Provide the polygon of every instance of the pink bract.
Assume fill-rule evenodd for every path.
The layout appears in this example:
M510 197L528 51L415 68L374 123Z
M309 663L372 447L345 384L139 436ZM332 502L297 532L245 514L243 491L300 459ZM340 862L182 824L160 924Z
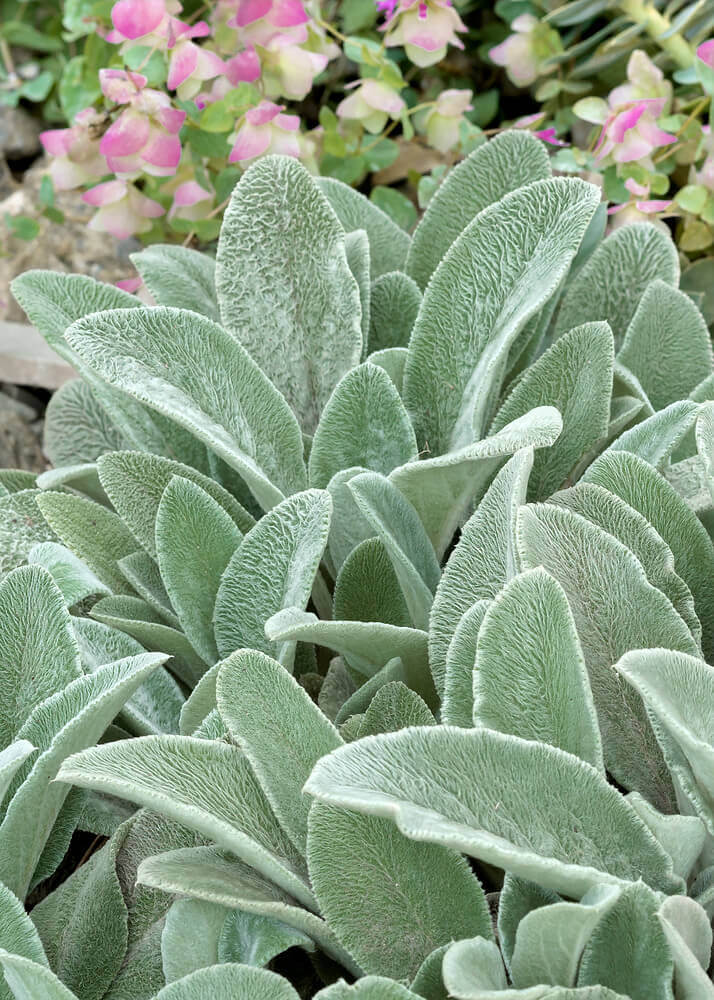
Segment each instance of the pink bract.
M706 65L714 70L714 39L710 39L699 46L696 53L698 58Z
M134 40L155 31L166 14L165 0L119 0L112 9L111 15L114 26L119 33L127 39Z

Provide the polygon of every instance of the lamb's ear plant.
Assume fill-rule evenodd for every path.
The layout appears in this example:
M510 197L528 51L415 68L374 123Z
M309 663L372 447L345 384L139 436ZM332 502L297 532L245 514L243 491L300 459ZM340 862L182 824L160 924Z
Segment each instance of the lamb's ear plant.
M598 190L577 178L552 177L538 140L513 132L482 147L447 177L411 240L365 198L334 180L315 182L295 161L269 156L245 172L226 215L214 269L207 263L199 288L193 252L152 246L144 262L158 301L155 307L85 278L28 271L13 286L26 312L81 377L56 393L47 415L46 445L57 467L34 480L16 473L0 475L0 795L0 955L6 995L22 1000L242 1000L500 1000L703 1000L714 995L709 972L714 906L714 365L707 331L695 304L678 288L678 258L668 236L650 225L622 228L604 240ZM67 850L77 830L108 839L77 868Z

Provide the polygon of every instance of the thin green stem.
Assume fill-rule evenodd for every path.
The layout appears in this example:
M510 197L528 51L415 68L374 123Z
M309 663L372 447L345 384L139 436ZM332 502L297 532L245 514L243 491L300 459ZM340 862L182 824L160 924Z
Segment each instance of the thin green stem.
M692 48L683 36L678 32L670 33L667 38L661 37L671 30L671 21L656 9L653 3L642 0L619 0L619 6L623 13L636 23L643 26L647 33L662 51L666 52L680 68L686 69L694 63L695 54Z

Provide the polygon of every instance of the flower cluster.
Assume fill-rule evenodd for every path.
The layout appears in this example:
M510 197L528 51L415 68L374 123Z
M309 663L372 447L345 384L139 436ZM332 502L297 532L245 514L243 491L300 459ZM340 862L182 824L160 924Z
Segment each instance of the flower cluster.
M711 130L712 98L714 94L714 40L692 45L673 27L655 32L652 40L661 45L661 53L643 48L633 49L627 62L626 79L602 96L582 96L572 104L573 96L599 90L598 57L607 65L606 27L601 50L581 38L569 51L556 28L558 16L542 20L530 13L521 13L513 19L508 37L489 51L491 61L502 68L515 86L532 87L535 98L543 104L540 111L514 124L539 127L538 135L546 141L561 142L557 137L568 132L579 141L556 155L555 167L601 179L614 226L647 218L659 224L663 215L678 219L677 232L681 250L697 253L714 246L714 143ZM566 77L563 66L576 60L581 50L586 54L574 80ZM613 3L624 15L635 16L632 6ZM569 14L559 22L567 26L575 22ZM662 65L673 70L674 83L663 71ZM588 58L593 68L591 81L587 81ZM595 126L588 137L583 125Z
M443 58L449 46L464 47L458 35L466 29L450 0L379 0L381 44L370 38L347 39L322 19L317 0L214 0L200 8L207 20L184 19L181 0L117 0L111 11L111 23L96 29L111 48L110 66L99 71L100 101L78 113L69 128L49 130L40 137L51 158L49 172L57 190L84 188L83 200L98 209L90 225L120 237L153 232L158 217L177 232L195 231L208 240L218 230L220 208L241 169L265 153L281 153L302 159L310 167L317 168L317 157L341 144L345 155L357 160L385 133L399 125L405 129L411 113L427 144L444 154L460 146L472 96L469 90L448 89L433 100L410 107L403 93L407 85L389 50L400 45L416 67L430 66ZM287 104L303 101L343 50L337 39L345 46L345 54L359 66L360 77L346 84L333 121L310 128Z

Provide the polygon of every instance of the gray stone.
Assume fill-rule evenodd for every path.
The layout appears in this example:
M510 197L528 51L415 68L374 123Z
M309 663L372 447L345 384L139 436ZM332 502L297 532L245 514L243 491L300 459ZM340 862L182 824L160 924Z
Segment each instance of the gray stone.
M42 423L37 419L34 410L0 391L0 468L19 468L37 472L45 470L48 464L42 453L41 441Z
M12 108L0 105L0 155L9 161L18 160L35 156L42 150L39 135L42 129L40 122L22 108Z

